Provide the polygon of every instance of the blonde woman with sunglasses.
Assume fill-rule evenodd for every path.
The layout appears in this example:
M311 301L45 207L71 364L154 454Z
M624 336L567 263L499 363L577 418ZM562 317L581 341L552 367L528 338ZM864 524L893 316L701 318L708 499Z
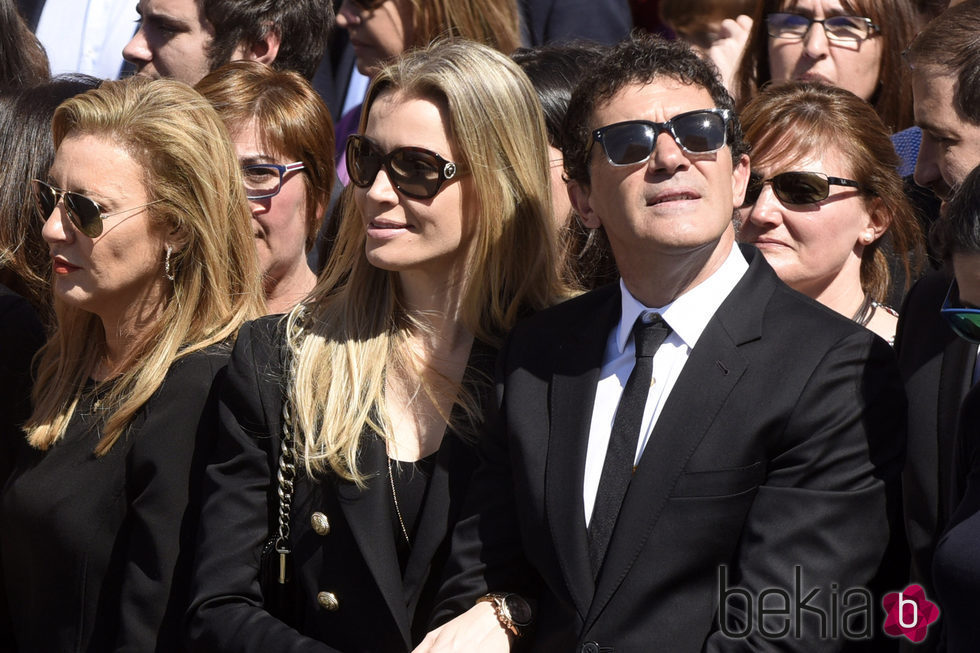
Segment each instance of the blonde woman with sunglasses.
M898 313L885 305L892 282L892 269L902 271L907 286L922 250L920 230L897 171L898 160L886 129L872 107L848 91L833 86L796 82L766 88L747 105L740 116L747 140L752 144L752 171L744 204L738 212L739 240L757 246L781 279L796 290L863 325L893 343Z
M176 651L186 594L195 517L188 505L195 500L198 475L211 381L226 362L230 347L223 344L245 320L261 315L263 309L249 221L236 158L217 115L207 102L185 85L169 81L110 82L64 102L55 112L52 128L56 152L50 172L33 187L50 255L56 326L38 361L31 414L0 500L0 550L8 614L0 617L10 628L15 651Z
M548 305L564 294L557 280L543 119L533 89L516 64L487 46L457 41L432 45L381 70L369 88L359 130L347 143L349 186L334 251L310 298L281 319L262 319L242 331L220 397L222 412L215 455L208 468L194 594L189 623L193 651L410 651L426 633L452 530L477 459L476 445L491 384L495 348L520 315ZM292 559L291 606L271 606L273 587L259 582L260 553L270 539ZM295 473L292 484L279 483L284 398ZM286 528L280 531L278 490L291 494Z

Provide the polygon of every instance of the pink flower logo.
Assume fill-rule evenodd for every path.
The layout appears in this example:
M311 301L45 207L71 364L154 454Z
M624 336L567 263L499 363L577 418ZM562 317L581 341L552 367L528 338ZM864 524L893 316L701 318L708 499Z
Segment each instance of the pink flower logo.
M938 606L927 598L922 587L917 584L911 584L902 591L889 593L883 598L882 603L887 616L884 625L884 632L893 637L905 636L914 643L920 642L926 637L928 627L938 619L940 612Z

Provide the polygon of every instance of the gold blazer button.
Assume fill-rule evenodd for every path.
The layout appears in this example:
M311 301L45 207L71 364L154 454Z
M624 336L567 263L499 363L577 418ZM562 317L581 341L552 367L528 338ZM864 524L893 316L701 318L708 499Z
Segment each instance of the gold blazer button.
M317 601L320 607L328 611L337 611L339 608L339 602L335 594L331 592L322 591L317 594Z
M324 536L330 533L330 525L328 517L323 512L314 512L311 516L311 524L313 529L319 536Z

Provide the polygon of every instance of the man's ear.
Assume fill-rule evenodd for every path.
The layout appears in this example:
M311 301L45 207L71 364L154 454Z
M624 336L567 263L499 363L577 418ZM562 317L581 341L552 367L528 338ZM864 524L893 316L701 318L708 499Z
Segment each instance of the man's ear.
M578 180L572 180L567 183L569 198L572 206L578 214L582 223L586 228L595 229L602 226L600 218L591 206L591 188Z
M743 203L746 192L751 170L750 160L748 155L742 154L733 167L732 188L734 208L739 208Z
M232 60L247 60L256 61L271 66L276 59L280 48L281 40L278 30L271 26L264 35L258 40L250 44L240 44L236 49Z

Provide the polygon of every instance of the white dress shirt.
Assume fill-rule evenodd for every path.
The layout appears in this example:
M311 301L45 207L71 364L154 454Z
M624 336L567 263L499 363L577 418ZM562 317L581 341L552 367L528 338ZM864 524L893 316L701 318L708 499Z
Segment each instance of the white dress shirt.
M748 264L736 245L732 249L723 263L709 278L681 295L668 305L658 308L646 307L633 297L621 279L620 284L622 305L621 318L608 337L595 396L586 458L583 493L586 524L590 522L616 410L635 361L635 347L631 333L634 323L642 313L660 313L672 331L653 357L653 378L645 408L634 464L638 464L653 429L673 386L703 331L719 307L748 269Z
M122 50L136 32L138 16L135 0L46 0L36 30L36 36L44 46L47 53L52 75L75 72L88 74L103 79L117 79L123 63Z

